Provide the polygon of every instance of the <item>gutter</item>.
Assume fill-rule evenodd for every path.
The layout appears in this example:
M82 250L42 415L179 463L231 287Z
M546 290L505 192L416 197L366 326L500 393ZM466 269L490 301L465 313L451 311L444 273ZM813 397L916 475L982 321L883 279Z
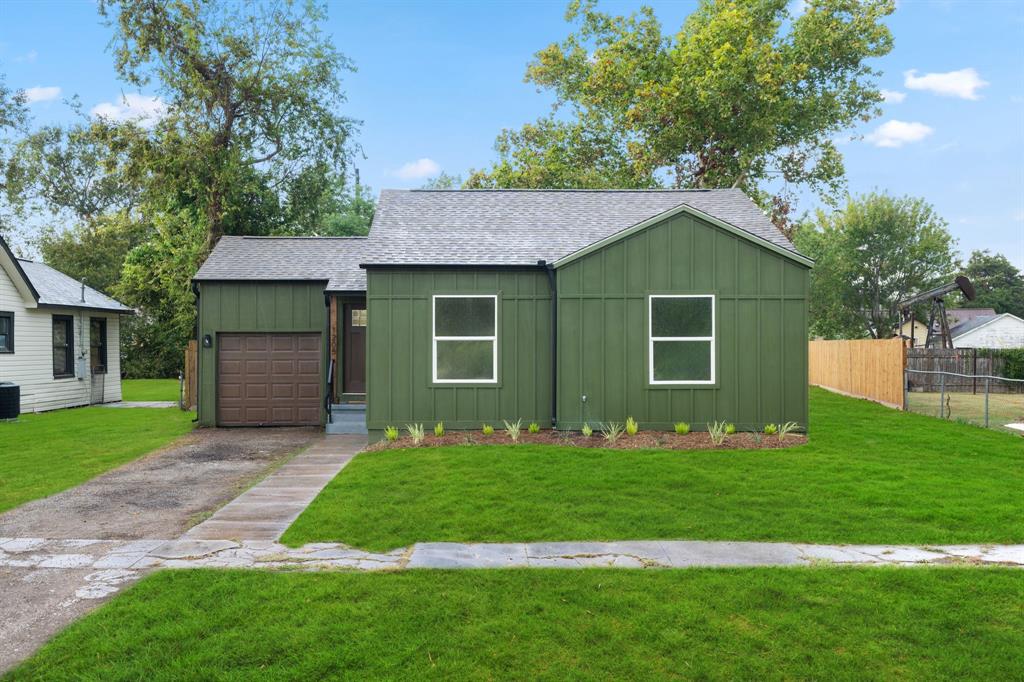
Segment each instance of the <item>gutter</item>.
M552 428L557 428L557 376L558 368L557 359L558 317L557 294L557 285L556 276L553 264L549 264L544 260L538 260L537 265L545 270L547 275L551 294L551 332L550 336L551 352L551 414Z
M192 420L192 424L198 422L201 414L200 401L201 391L198 390L199 382L199 375L201 374L200 365L203 355L202 340L200 337L200 290L198 282L193 280L191 284L191 289L194 296L195 320L195 339L197 343L197 347L196 370L197 374L196 381L197 389L195 397L196 405L196 417Z

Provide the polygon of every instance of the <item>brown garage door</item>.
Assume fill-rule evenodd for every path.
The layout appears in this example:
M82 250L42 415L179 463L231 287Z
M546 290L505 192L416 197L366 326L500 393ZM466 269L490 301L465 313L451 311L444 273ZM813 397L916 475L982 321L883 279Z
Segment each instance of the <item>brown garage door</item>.
M218 334L217 422L222 426L289 425L316 425L320 423L321 411L320 399L322 378L320 374L321 348L320 334Z

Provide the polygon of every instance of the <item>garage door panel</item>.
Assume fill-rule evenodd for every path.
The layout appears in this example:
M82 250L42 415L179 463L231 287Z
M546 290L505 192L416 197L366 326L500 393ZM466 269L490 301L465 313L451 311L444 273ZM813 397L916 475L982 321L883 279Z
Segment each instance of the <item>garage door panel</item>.
M321 422L321 347L319 334L218 334L218 377L217 382L218 424L227 426L258 425L315 425Z

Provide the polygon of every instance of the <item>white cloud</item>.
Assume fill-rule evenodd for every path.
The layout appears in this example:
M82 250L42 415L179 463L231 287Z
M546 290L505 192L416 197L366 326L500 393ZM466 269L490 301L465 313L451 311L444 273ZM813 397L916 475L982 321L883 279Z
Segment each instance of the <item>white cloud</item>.
M903 102L906 97L906 93L903 92L885 89L881 89L880 91L885 103L892 103L894 104Z
M145 127L153 126L167 110L167 105L159 97L147 96L139 94L126 94L121 97L119 102L103 102L90 109L93 116L119 121L133 120Z
M39 53L35 50L31 50L23 55L16 56L14 59L15 62L22 63L35 63Z
M441 170L440 165L430 158L420 158L418 160L406 163L394 173L399 178L408 180L423 179L435 176L439 174Z
M960 70L943 73L928 73L921 76L916 75L916 70L911 70L904 72L904 86L910 89L928 91L938 95L956 97L971 100L977 100L981 98L977 91L990 84L983 80L974 68L966 68Z
M24 90L26 100L29 104L50 101L56 99L61 95L61 88L56 86L35 86L37 87L28 88Z
M920 122L907 122L896 120L891 120L884 123L872 132L865 136L865 140L878 147L897 148L909 143L919 142L934 132L932 128Z

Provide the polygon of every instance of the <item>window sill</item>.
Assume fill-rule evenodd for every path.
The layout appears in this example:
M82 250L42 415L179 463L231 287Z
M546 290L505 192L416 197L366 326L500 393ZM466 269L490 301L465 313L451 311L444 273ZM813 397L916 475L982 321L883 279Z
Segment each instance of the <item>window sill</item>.
M66 374L56 375L57 374L53 375L54 380L72 379L76 377L75 376L74 374Z

